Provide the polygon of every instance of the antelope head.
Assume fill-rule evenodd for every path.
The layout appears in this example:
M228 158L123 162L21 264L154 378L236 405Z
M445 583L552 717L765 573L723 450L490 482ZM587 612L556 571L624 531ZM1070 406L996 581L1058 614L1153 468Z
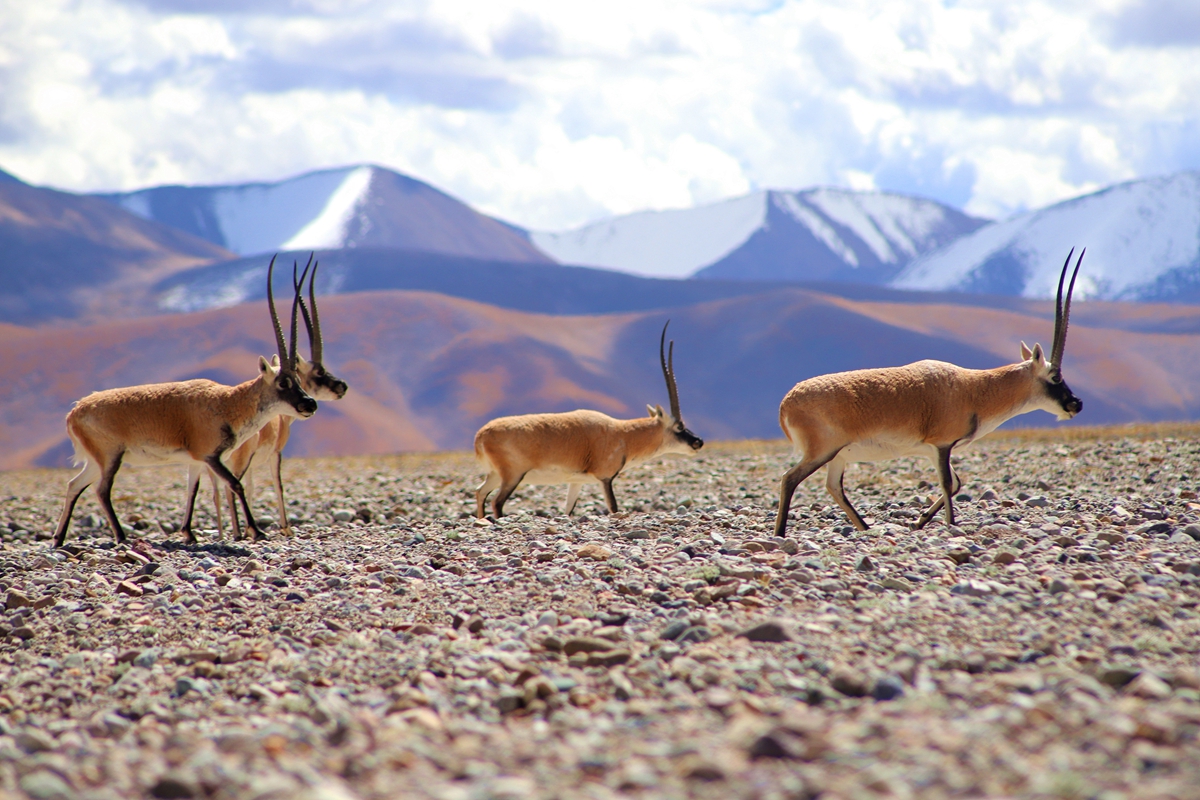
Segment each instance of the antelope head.
M278 353L273 363L260 356L260 373L278 399L295 413L290 413L285 409L283 413L304 418L312 416L317 411L317 402L304 391L296 366L296 343L300 294L294 294L291 321L291 342L290 349L285 340L274 302L272 285L274 256L269 264L267 291L269 307L275 333Z
M1082 410L1082 401L1074 395L1062 377L1061 367L1069 321L1072 292L1085 250L1081 251L1068 286L1064 304L1063 291L1065 279L1073 251L1072 247L1061 272L1056 301L1056 317L1054 335L1050 359L1046 360L1040 344L1036 344L1031 351L1022 341L1021 352L1023 360L1030 364L1038 385L1035 394L1039 407L1055 415L1061 420L1070 419Z
M673 339L668 352L665 337L669 320L664 326L660 340L660 361L667 387L670 407L670 416L666 415L661 406L647 406L650 416L659 420L664 430L663 451L689 453L701 449L704 442L686 427L682 420L675 377L673 370Z
M306 328L310 345L310 360L299 359L297 366L307 390L320 400L341 399L348 390L348 383L328 372L323 363L323 340L320 327L318 308L315 296L315 276L320 262L313 263L313 255L310 254L309 262L298 281L296 277L297 266L294 261L293 282ZM302 288L305 276L308 272L310 265L313 271L309 277L309 301L311 305L311 316L308 305L304 302Z

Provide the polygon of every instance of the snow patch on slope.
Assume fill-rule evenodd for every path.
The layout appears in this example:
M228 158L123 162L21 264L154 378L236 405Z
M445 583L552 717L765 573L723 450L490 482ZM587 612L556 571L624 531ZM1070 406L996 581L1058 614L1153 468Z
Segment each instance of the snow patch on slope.
M345 226L354 205L369 186L371 167L352 167L309 174L275 184L214 189L213 206L228 248L239 254L248 255L289 248L340 247ZM291 244L302 240L305 244Z
M323 249L339 248L345 245L347 225L361 206L369 191L373 170L369 167L360 167L350 172L330 196L320 214L279 247L284 250Z
M773 200L778 207L806 227L817 240L823 244L850 267L859 267L859 260L853 250L819 214L805 205L796 193L782 192L772 192Z
M1071 247L1087 247L1087 256L1076 287L1076 296L1110 299L1139 299L1166 273L1200 266L1200 172L1190 172L1128 183L989 225L913 262L891 284L897 288L927 290L984 290L990 267L1011 270L1021 296L1032 298L1053 298L1064 258Z
M890 194L849 192L842 190L824 188L805 193L808 202L840 225L850 230L869 247L881 263L896 263L913 257L923 250L929 239L946 220L945 210L934 202Z
M640 212L604 221L567 232L530 232L530 239L541 251L561 263L609 268L650 277L684 278L699 268L718 261L743 244L764 224L768 192L760 191L742 197L692 209Z

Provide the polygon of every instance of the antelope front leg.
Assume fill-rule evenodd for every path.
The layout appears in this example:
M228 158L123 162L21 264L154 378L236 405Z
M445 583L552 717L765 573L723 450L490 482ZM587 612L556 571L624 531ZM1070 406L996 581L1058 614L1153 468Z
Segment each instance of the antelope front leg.
M618 507L613 488L612 483L616 476L611 478L601 480L605 496L607 507L610 514L614 514L618 513Z
M946 512L945 516L947 526L953 526L954 520L952 497L961 489L961 481L950 463L950 455L953 446L938 448L938 456L937 463L940 481L942 488L942 495L923 513L914 527L914 531L922 528L945 506Z

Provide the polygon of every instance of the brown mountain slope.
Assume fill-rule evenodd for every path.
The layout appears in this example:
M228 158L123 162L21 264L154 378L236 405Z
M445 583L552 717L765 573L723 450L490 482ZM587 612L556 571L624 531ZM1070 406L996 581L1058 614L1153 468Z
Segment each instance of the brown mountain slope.
M18 324L55 318L93 320L126 315L123 309L143 307L147 288L175 272L219 260L231 258L233 254L210 243L159 223L146 221L104 200L13 182L0 182L0 247L4 260L4 288L0 295L0 319Z
M396 247L486 259L522 262L555 263L531 244L524 234L505 224L482 214L460 201L420 181L380 167L373 167L368 199L348 224L345 236L347 247Z
M468 447L479 424L497 415L591 407L619 416L641 415L646 404L667 402L655 348L663 321L670 316L683 412L690 426L705 438L778 437L777 404L792 383L819 373L937 358L980 369L1015 361L1019 340L1048 342L1052 326L1042 316L974 307L860 302L794 289L661 311L576 317L529 314L418 291L329 296L320 303L329 365L353 387L344 401L324 403L315 418L294 427L289 453L296 455L374 453ZM265 308L255 304L198 313L112 322L83 327L35 330L0 325L0 368L7 377L0 389L0 468L64 464L69 454L62 420L73 401L94 389L203 376L231 384L254 375L255 356L272 352L272 334ZM1065 367L1068 381L1086 403L1079 424L1200 417L1200 334L1133 333L1118 329L1146 308L1113 304L1102 321L1079 303L1078 322L1072 326ZM1200 308L1190 309L1190 320L1170 306L1183 328L1200 330ZM1050 416L1039 412L1019 419L1024 424L1053 424Z

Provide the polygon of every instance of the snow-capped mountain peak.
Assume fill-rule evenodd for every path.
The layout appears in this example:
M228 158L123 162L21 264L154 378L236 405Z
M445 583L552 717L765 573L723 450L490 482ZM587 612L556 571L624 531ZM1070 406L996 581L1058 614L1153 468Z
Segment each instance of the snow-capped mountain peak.
M641 212L598 222L575 230L557 233L531 232L531 241L546 254L561 262L610 268L654 277L744 278L786 280L845 280L875 282L889 278L911 259L984 223L931 200L881 192L859 192L835 188L817 188L803 191L762 190L741 197L690 209Z
M530 239L540 250L561 263L608 268L645 276L679 278L688 276L698 268L719 260L745 242L763 223L768 192L758 191L747 195L695 208L638 212L605 220L565 232L530 232Z
M1029 298L1054 298L1064 258L1071 248L1087 247L1087 253L1075 292L1078 297L1139 300L1182 299L1200 292L1200 172L1183 172L1172 175L1128 182L984 227L942 248L916 259L891 283L895 288L962 291L1025 296Z
M377 166L357 165L308 173L277 182L214 186L161 186L126 193L99 195L142 217L177 227L227 248L240 255L255 255L283 250L332 249L372 246L422 250L489 259L544 262L548 260L519 232L508 225L476 211L456 199L420 181Z
M339 248L345 246L349 224L367 197L374 169L365 166L356 168L348 172L334 191L329 195L324 207L317 216L310 221L290 239L283 243L282 249L291 250Z

